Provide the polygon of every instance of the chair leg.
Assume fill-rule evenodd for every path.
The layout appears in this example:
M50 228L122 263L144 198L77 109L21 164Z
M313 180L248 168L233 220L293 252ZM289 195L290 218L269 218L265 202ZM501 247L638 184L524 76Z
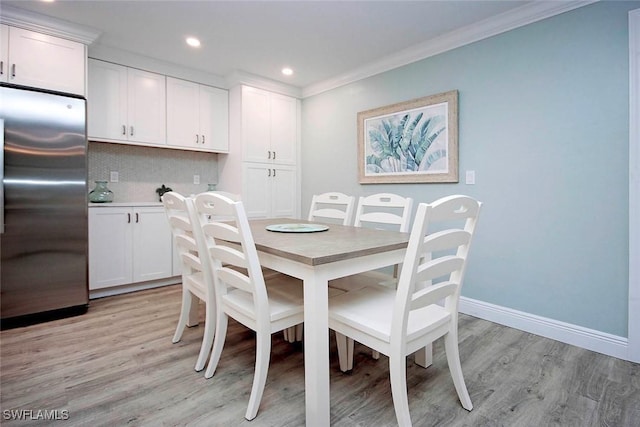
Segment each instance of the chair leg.
M302 323L295 326L295 341L299 342L303 341L303 338L304 324Z
M284 339L290 343L294 343L296 340L296 327L294 326L295 327L290 327L283 330L284 338Z
M263 393L266 381L269 365L271 346L271 336L269 332L260 332L256 331L256 364L254 378L248 406L245 416L246 420L251 420L255 418L257 414Z
M205 378L210 378L213 376L220 358L226 337L228 318L226 313L219 313L216 322L216 329L213 343L213 347L208 365L205 374Z
M340 368L341 372L346 372L353 369L354 340L340 333L336 332L336 341L338 352Z
M411 422L408 403L406 379L406 356L402 355L398 355L394 356L390 355L389 358L390 378L394 407L398 424L400 427L411 426Z
M193 303L194 297L189 290L183 287L182 291L182 295L181 310L177 326L173 337L171 342L175 343L179 342L188 322L190 310Z
M471 411L473 407L463 376L459 356L457 331L453 330L446 334L444 338L446 355L453 382L459 398L462 405L466 410Z
M204 367L208 356L212 348L215 329L215 304L210 302L205 304L205 324L203 340L195 368L196 371L201 371Z
M429 343L424 347L415 352L415 363L423 368L427 368L432 365L433 361L433 344Z

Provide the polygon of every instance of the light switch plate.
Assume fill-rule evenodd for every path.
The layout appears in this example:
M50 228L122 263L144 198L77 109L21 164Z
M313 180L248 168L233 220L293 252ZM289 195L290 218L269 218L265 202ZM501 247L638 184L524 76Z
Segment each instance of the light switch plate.
M200 175L197 175L197 174L193 176L193 184L200 184Z
M469 185L474 185L475 183L475 171L473 170L467 170L466 172L465 179L465 183Z
M110 171L110 182L115 182L113 183L119 182L119 175L118 171Z

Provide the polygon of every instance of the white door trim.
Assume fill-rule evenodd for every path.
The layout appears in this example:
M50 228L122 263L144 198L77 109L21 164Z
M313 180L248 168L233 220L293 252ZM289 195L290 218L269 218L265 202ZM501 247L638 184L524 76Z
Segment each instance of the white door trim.
M629 299L628 322L628 359L635 362L640 362L640 8L629 12L629 57L630 69L629 90L630 96L629 121L630 125L629 132Z

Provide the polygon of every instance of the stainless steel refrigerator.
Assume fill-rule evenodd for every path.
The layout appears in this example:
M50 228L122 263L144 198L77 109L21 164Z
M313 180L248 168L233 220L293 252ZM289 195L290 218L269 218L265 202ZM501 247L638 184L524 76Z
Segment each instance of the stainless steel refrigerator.
M87 251L88 246L86 100L82 98L7 86L0 86L0 142L2 146L0 164L0 261L0 308L2 328L85 312L88 306Z

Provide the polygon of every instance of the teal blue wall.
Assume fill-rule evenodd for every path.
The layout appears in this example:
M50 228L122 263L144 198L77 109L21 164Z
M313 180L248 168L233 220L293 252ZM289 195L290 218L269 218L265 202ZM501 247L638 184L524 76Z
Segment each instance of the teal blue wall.
M462 296L624 337L627 333L628 297L628 156L629 150L628 11L640 7L638 2L599 2L302 100L302 204L304 217L313 193L337 191L358 195L389 191L412 197L418 202L428 202L445 195L459 193L471 195L484 203ZM454 89L459 90L459 150L460 184L427 184L359 185L357 174L357 112ZM464 185L464 170L476 170L476 185Z

